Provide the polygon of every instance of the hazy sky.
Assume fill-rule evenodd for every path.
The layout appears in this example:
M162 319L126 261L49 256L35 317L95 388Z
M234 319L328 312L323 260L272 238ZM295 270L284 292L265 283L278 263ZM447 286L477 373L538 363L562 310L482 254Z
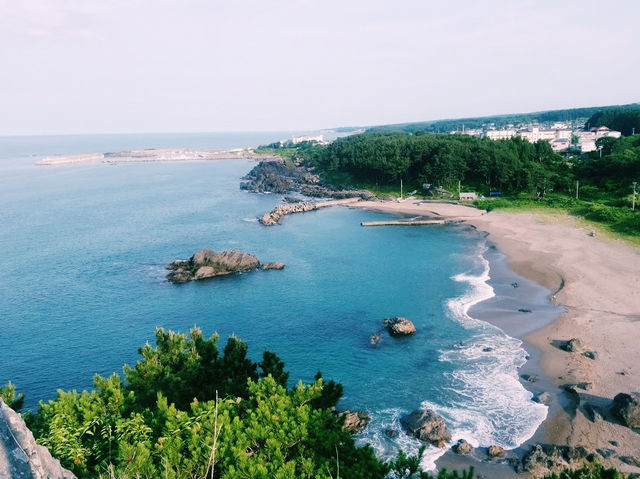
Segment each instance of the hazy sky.
M640 101L640 51L638 47L639 1L541 0L531 1L325 0L0 0L0 135L63 133L155 132L309 129L348 125L367 125Z

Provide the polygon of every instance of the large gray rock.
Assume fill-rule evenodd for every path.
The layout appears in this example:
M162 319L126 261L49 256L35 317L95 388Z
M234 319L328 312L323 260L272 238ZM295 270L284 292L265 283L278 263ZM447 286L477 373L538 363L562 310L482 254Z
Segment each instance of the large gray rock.
M347 411L340 412L339 416L344 418L343 429L351 433L356 433L361 431L367 426L371 419L367 413L363 411L355 411L345 410Z
M73 479L77 478L71 472L61 467L60 462L52 457L47 448L36 444L32 433L26 426L21 416L10 408L0 398L0 479Z
M473 450L473 446L470 443L463 439L461 439L453 446L453 450L456 454L461 455L466 455L470 454Z
M170 282L180 283L192 280L199 280L228 274L255 270L260 266L260 262L256 256L239 251L234 250L218 252L217 253L209 249L203 249L194 254L191 258L185 261L177 260L167 265L167 269L172 270L167 277Z
M443 418L432 411L428 410L414 410L412 413L401 418L401 423L408 433L421 440L429 442L440 447L445 447L445 443L451 440L451 434L447 427Z
M402 317L396 317L392 318L384 319L383 323L386 327L392 336L403 336L410 335L415 333L416 329L413 323L407 319Z
M630 428L640 428L640 393L632 392L631 394L621 393L615 396L611 408L612 414L616 417L626 426Z
M567 351L568 352L578 352L582 351L583 347L582 342L577 338L572 338L563 345L563 349Z

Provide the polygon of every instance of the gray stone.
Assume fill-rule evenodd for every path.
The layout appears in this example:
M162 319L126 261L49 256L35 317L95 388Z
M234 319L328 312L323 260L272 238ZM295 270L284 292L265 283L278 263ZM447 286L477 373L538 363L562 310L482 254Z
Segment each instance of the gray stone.
M354 411L346 410L339 413L339 416L344 418L343 429L351 433L356 433L361 431L367 426L370 421L370 416L366 412L360 411Z
M392 318L386 318L383 322L389 332L393 336L403 336L410 335L415 333L416 329L413 323L407 319L402 317L396 317Z
M17 478L24 479L77 479L70 471L62 468L59 461L51 456L50 452L45 447L37 445L31 432L26 426L21 416L10 408L0 398L0 459L0 478L7 479Z
M460 439L453 447L453 451L457 454L462 455L466 455L470 454L473 450L473 446L470 443L463 439Z
M580 352L583 348L582 342L577 338L572 338L564 344L563 349L568 352Z
M489 447L487 451L487 455L492 458L503 458L507 455L506 454L505 450L501 447L496 445L493 445Z
M408 415L401 418L400 422L409 434L423 441L429 442L440 447L444 447L446 442L451 441L451 435L443 418L432 411L428 410L415 410Z
M614 397L611 409L612 414L622 422L622 424L630 428L640 428L640 393L634 392L628 394L620 393Z

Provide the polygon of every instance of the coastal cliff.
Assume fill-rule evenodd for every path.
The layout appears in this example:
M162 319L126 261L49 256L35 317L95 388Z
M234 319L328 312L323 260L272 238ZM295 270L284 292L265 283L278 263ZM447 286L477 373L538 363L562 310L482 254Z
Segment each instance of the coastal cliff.
M0 478L43 479L76 479L75 475L62 467L57 459L53 458L47 448L36 443L32 433L27 427L21 415L12 409L0 398Z

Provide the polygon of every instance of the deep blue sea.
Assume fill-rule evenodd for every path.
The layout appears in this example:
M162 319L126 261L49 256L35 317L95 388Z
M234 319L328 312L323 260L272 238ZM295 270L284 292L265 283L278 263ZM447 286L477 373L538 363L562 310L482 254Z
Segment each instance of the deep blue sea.
M286 217L278 227L262 227L255 219L281 201L280 196L253 194L239 190L239 181L256 163L246 160L195 162L110 164L96 163L58 166L35 166L43 156L113 151L132 148L167 147L226 148L255 145L287 137L286 133L259 134L117 135L0 138L0 250L0 385L10 380L27 396L27 409L55 396L57 389L91 388L93 374L107 375L137 361L137 348L153 338L156 326L186 332L196 324L208 335L219 332L222 345L232 333L246 341L255 360L265 348L275 351L285 362L293 380L311 381L317 371L344 384L345 395L339 407L369 411L374 420L359 439L371 443L381 455L394 454L398 447L414 453L420 444L402 433L392 440L382 432L389 427L400 431L399 416L423 405L443 415L453 430L454 441L463 437L476 445L498 444L511 449L530 437L546 415L546 407L534 402L518 380L517 367L524 363L526 354L520 341L469 315L469 307L495 294L487 281L491 273L483 235L464 227L362 228L360 221L385 219L386 214L340 207ZM168 284L164 265L206 247L216 250L238 249L255 254L263 261L285 261L285 270L257 272L180 285ZM385 334L377 347L370 346L369 335L381 331L381 319L401 315L413 320L418 330L412 338L394 339ZM428 467L441 451L430 448L423 463Z

